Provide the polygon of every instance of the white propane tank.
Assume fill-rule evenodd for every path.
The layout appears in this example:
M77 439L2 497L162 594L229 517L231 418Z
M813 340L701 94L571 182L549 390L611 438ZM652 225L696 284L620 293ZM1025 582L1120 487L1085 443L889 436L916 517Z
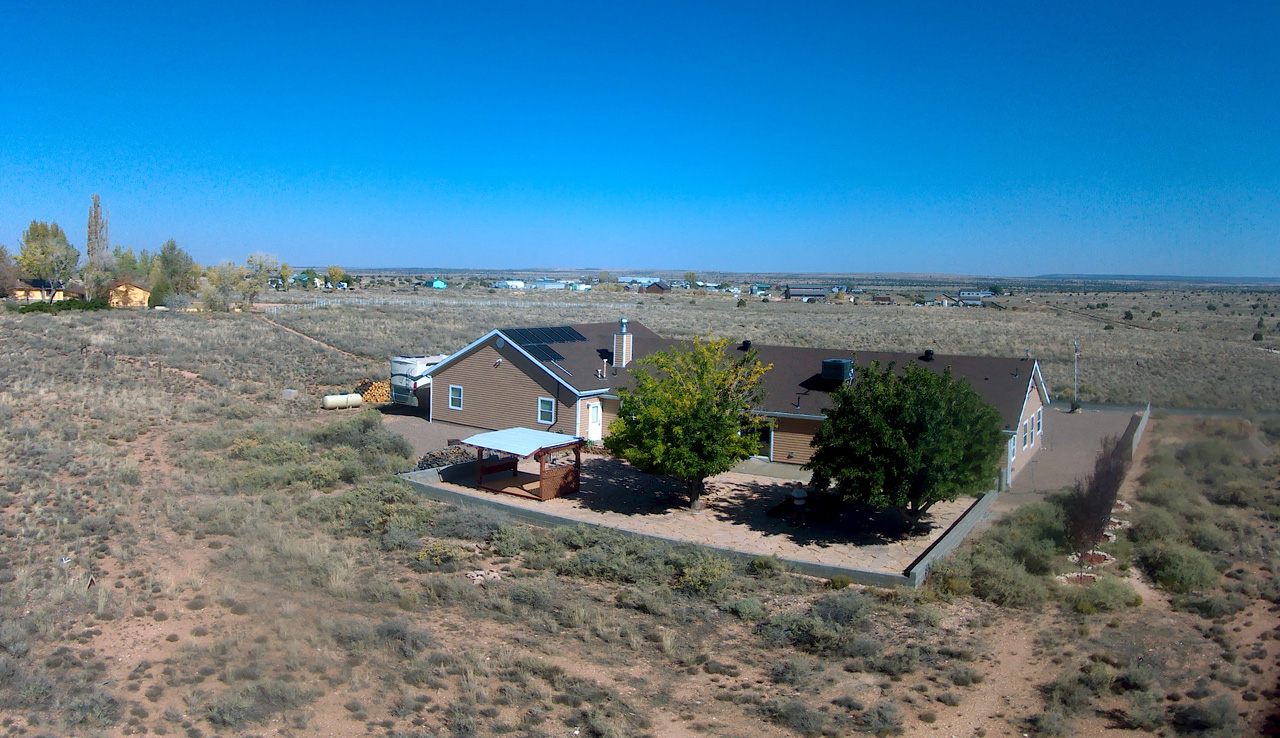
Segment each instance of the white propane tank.
M322 405L323 409L335 409L361 407L362 401L362 395L355 393L343 394L329 395L323 396Z

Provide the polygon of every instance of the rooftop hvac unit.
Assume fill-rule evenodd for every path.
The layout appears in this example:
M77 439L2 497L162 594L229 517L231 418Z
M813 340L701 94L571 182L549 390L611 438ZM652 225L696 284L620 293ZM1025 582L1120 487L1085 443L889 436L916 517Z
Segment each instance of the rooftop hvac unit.
M853 361L849 359L827 359L822 361L822 379L827 381L842 382L848 382L853 378L854 372L854 368Z

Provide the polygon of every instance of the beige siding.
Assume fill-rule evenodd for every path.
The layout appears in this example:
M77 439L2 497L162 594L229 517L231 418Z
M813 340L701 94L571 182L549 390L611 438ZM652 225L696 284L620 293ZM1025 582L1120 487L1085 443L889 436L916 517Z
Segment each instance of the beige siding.
M115 307L146 307L150 296L148 291L134 285L122 285L110 290L108 298L109 304Z
M493 430L522 427L574 434L576 394L546 374L540 367L509 346L499 349L491 344L479 348L432 376L431 413L433 420ZM538 424L538 400L541 396L556 399L556 422L550 426ZM463 408L459 410L449 408L449 385L461 386L463 390Z
M817 420L790 418L775 418L772 447L772 461L796 464L804 464L811 458L813 450L809 445L822 421Z
M602 436L607 437L610 432L610 426L617 417L620 410L620 400L608 398L601 398L602 427L603 425Z
M1029 385L1023 412L1016 430L1015 444L1017 451L1016 456L1011 466L1011 476L1016 479L1019 472L1023 470L1044 444L1045 436L1034 432L1035 423L1037 412L1041 410L1044 405L1033 380ZM1024 447L1023 438L1023 432L1024 424L1030 420L1032 426L1031 441L1030 447Z

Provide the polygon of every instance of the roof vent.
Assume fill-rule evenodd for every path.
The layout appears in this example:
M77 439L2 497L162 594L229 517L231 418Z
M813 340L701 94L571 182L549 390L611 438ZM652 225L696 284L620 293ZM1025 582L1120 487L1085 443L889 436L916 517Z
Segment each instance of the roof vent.
M628 332L628 328L629 320L625 318L621 318L619 322L620 326L619 333L621 334L625 334Z
M934 349L925 349L924 354L923 361L930 362L934 360Z
M822 363L822 379L826 381L843 382L849 382L853 377L853 361L849 359L825 359Z

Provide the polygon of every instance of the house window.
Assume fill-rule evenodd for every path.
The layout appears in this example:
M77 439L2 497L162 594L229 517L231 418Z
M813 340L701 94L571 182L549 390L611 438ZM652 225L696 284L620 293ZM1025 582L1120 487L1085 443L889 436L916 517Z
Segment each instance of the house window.
M1042 420L1043 416L1043 408L1037 410L1036 419L1036 432L1038 436L1043 434Z
M1016 460L1017 454L1017 437L1016 432L1011 439L1010 437L1009 446L1009 451L1010 461Z
M548 425L554 424L555 420L555 401L551 398L538 398L538 423Z
M1023 425L1023 448L1025 449L1030 446L1030 420L1026 420Z
M463 409L463 387L455 385L449 385L449 396L448 405L450 409L459 410Z

